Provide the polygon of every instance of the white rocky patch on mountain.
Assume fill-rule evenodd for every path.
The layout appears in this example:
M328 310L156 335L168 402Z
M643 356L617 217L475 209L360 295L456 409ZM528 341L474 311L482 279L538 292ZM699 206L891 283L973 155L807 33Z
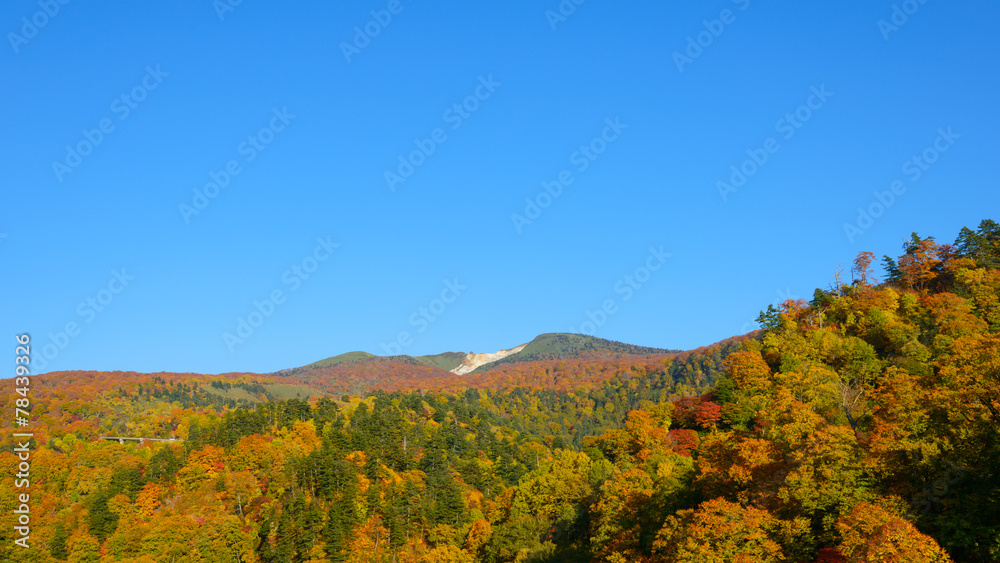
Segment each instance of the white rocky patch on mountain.
M459 366L449 371L459 375L464 375L469 373L484 365L500 360L506 357L519 352L527 346L527 343L513 348L492 353L472 353L468 354Z

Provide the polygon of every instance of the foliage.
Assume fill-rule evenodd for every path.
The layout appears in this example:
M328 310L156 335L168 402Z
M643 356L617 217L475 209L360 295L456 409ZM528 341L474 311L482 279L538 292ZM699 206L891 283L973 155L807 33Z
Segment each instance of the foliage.
M356 358L274 376L68 372L34 378L32 478L32 551L28 560L12 548L17 466L10 429L2 438L0 504L0 560L266 562L380 561L839 562L988 562L1000 560L1000 282L997 223L985 220L976 231L963 229L953 247L913 233L880 285L870 272L875 255L864 251L853 263L853 283L815 293L810 303L788 301L761 313L762 331L686 353L631 348L569 349L570 340L550 339L542 355L460 377L412 360ZM106 441L105 436L176 438L174 443ZM337 390L337 396L300 396L308 389ZM15 399L3 398L5 413L12 417Z

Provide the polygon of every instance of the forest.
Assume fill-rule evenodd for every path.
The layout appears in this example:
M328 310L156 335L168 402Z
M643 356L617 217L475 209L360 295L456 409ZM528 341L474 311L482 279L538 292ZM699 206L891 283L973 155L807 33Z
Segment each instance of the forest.
M0 465L0 560L31 562L493 562L721 563L1000 562L1000 224L986 219L975 229L963 228L951 245L913 233L895 258L861 251L829 287L816 289L811 300L789 300L760 312L759 331L687 353L655 354L653 348L611 358L543 358L449 379L406 377L352 382L348 388L310 376L327 394L283 398L267 392L265 376L68 372L38 377L29 430L5 429ZM14 546L17 460L12 432L33 431L31 488L33 522L30 549ZM174 442L118 443L101 436L178 437ZM12 421L16 404L8 392L3 413ZM237 401L217 394L232 391L247 395Z

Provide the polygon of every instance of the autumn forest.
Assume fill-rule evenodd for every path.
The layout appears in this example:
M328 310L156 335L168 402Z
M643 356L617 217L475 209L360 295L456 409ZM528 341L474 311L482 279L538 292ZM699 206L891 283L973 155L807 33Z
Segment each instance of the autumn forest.
M0 455L0 561L253 563L258 562L538 562L681 563L1000 562L1000 225L987 219L975 228L963 228L952 244L913 232L896 257L860 252L808 300L789 300L761 311L757 331L687 352L620 346L582 345L571 354L553 351L460 376L405 357L365 358L268 374L55 372L33 378L30 427L5 427ZM27 490L32 498L31 549L14 546L16 495ZM30 488L16 489L16 431L33 433ZM16 394L4 393L4 416L14 421ZM107 437L159 438L167 441L118 441Z

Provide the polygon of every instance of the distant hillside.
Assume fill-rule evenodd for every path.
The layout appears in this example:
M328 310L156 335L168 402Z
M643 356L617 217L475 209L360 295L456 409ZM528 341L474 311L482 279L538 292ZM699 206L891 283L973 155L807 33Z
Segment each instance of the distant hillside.
M559 333L548 333L537 336L520 352L477 369L472 373L479 373L496 368L502 365L524 362L578 358L598 359L631 356L644 356L676 353L681 351L633 345L581 334Z
M266 374L243 373L214 375L202 374L145 374L117 372L53 372L40 379L40 387L53 386L88 397L115 389L124 397L130 395L129 386L117 389L125 381L137 384L134 393L144 401L176 403L183 408L232 408L279 399L304 399L329 394L337 397L380 390L441 390L458 391L469 388L508 388L519 385L552 389L592 388L621 373L663 371L663 361L671 357L681 361L692 352L680 353L663 349L631 345L584 335L554 333L537 336L519 352L461 375L449 371L460 366L469 354L452 352L414 357L404 355L383 357L360 351L350 352L323 359L304 366ZM693 387L700 387L713 381L715 374L706 372L706 376L681 377Z
M419 362L448 371L458 367L466 357L466 353L452 352L446 352L441 354L412 357Z
M376 357L375 355L361 351L355 351L338 355L315 362L303 367L308 368L319 368L336 365L347 362L352 362Z
M602 381L628 366L629 362L658 362L666 355L675 355L680 351L634 345L580 334L549 333L537 336L517 352L473 369L467 368L456 373L451 373L477 354L451 352L413 357L408 355L380 356L358 351L337 355L301 367L283 370L270 374L315 389L321 389L329 393L355 393L379 389L387 390L410 389L457 389L470 386L481 387L496 379L477 377L492 370L520 364L571 360L588 363L591 374L577 383ZM526 366L522 368L505 369L503 379L521 380L521 372L536 369ZM566 378L562 384L551 383L556 387L564 387Z
M333 356L304 366L298 369L315 369L373 359L396 359L402 361L408 361L412 360L423 364L448 371L458 367L467 354L456 352L448 352L437 354L412 357L407 355L391 356L378 356L364 351L355 351Z
M358 393L374 389L397 389L399 381L406 381L415 388L433 388L434 381L453 376L449 371L406 355L384 357L358 352L353 352L297 368L288 369L268 374L334 394L349 393ZM444 363L446 354L435 356L429 356L431 362Z
M554 390L593 389L622 374L659 373L658 378L668 375L662 385L681 396L699 393L714 382L721 368L721 361L737 341L753 338L755 334L732 338L711 346L680 353L624 344L581 335L547 334L535 339L520 353L463 376L444 369L458 364L465 354L455 352L419 357L402 356L382 357L362 352L345 353L301 367L268 374L240 373L214 375L190 373L77 372L53 372L37 377L38 392L57 392L73 401L93 402L95 397L110 394L137 404L173 403L182 408L236 408L279 399L305 399L327 395L340 396L375 391L413 390L458 392L467 389L508 389L519 386Z

